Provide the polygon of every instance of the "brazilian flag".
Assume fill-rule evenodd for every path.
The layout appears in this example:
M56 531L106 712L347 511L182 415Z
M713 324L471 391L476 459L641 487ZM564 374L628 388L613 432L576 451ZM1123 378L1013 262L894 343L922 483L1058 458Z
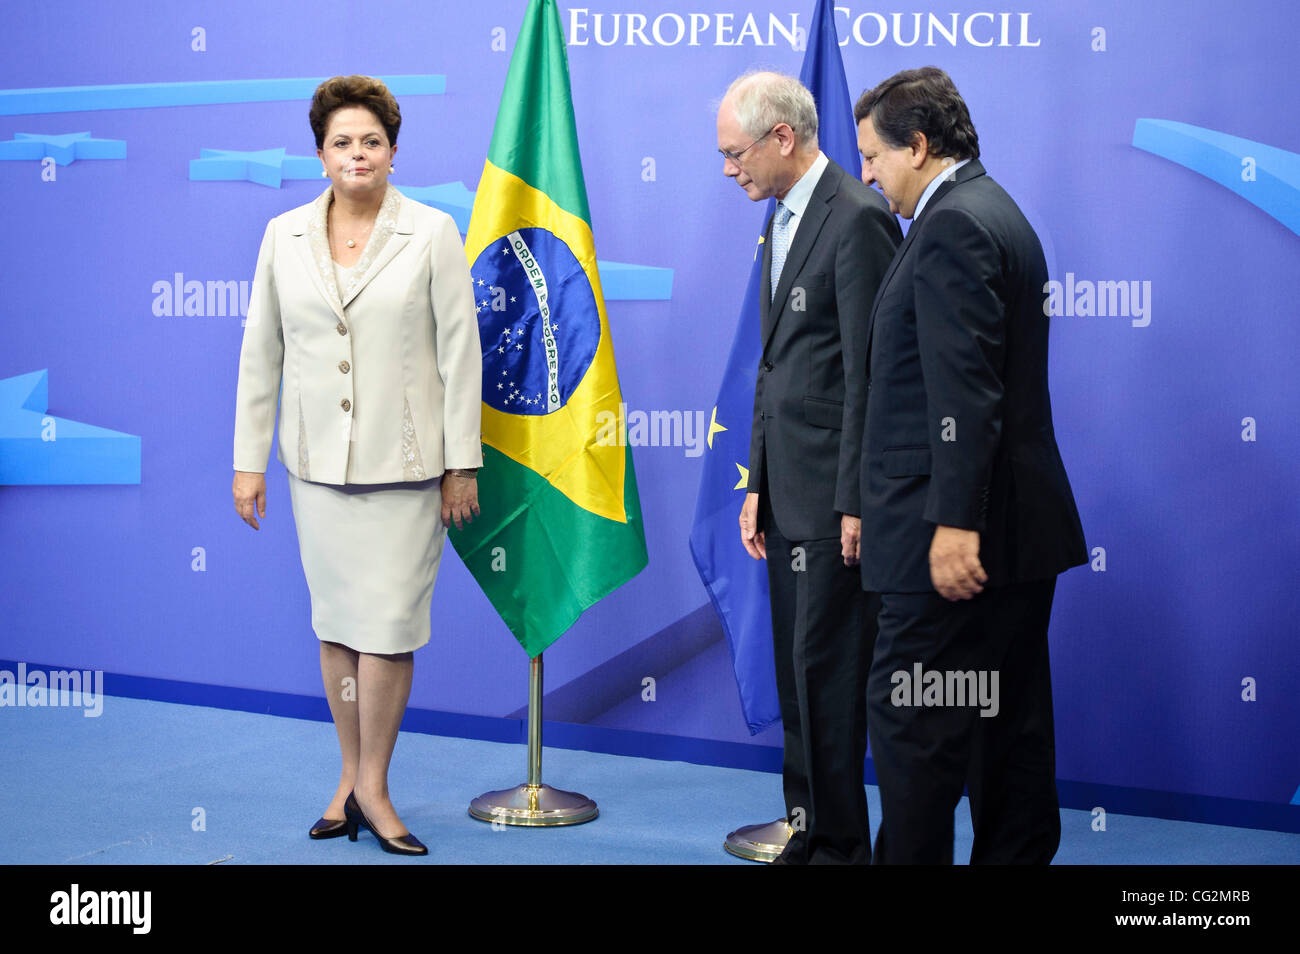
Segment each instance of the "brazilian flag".
M483 358L483 467L478 480L481 517L450 536L459 555L530 658L539 654L568 629L581 613L639 572L648 561L631 451L622 435L621 396L599 276L576 134L564 40L555 0L531 0L513 53L488 155L477 191L465 244L475 290Z

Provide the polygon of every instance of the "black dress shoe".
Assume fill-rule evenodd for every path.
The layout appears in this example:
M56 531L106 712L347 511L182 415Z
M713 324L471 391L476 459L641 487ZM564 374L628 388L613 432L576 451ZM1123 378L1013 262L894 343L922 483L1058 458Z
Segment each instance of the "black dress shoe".
M336 820L321 816L309 831L309 837L316 840L339 837L347 833L347 824L346 819Z
M367 819L355 798L354 793L350 793L345 803L346 829L349 840L355 842L360 827L364 827L372 833L385 852L415 856L428 855L428 848L410 833L396 838L388 838L381 835Z
M795 832L779 854L768 864L781 865L808 865L807 840L804 832Z

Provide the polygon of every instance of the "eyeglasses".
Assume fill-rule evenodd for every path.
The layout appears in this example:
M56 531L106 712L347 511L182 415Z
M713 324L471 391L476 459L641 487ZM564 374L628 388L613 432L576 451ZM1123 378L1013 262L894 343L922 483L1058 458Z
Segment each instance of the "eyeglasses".
M748 151L772 133L778 126L774 126L764 134L753 141L743 149L737 152L731 152L720 149L718 151L723 158L730 161L738 163L742 155Z

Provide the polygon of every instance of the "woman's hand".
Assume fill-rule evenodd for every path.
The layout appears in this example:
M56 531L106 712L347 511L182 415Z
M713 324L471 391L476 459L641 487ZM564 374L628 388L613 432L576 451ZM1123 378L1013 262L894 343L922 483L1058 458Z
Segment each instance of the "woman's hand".
M462 522L467 523L472 522L473 517L480 514L477 495L477 485L476 476L471 473L467 474L456 471L448 471L444 476L441 484L442 496L442 519L445 526L450 526L453 520L457 529L462 529Z
M264 519L266 495L265 478L264 473L243 472L235 471L232 488L235 507L241 518L255 530L259 529L258 516Z

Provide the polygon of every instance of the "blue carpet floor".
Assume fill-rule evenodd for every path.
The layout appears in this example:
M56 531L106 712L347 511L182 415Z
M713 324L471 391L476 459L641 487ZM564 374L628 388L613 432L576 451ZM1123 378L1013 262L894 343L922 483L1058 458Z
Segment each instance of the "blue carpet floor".
M408 827L431 848L424 860L385 855L369 835L312 842L305 833L324 808L337 781L338 751L332 724L107 696L101 717L87 718L76 708L7 708L0 714L4 771L0 773L0 862L33 864L500 863L583 864L752 864L728 856L721 847L725 833L743 824L770 820L781 811L780 777L775 774L557 749L545 749L542 778L550 785L583 792L597 801L602 815L590 824L560 830L494 829L466 814L471 797L524 780L524 746L401 733L389 778L393 800ZM1058 864L1293 864L1300 860L1300 835L1110 814L1105 831L1093 831L1090 813L1065 809ZM967 859L972 837L965 799L957 809L955 858ZM867 788L873 825L879 821L879 792Z

